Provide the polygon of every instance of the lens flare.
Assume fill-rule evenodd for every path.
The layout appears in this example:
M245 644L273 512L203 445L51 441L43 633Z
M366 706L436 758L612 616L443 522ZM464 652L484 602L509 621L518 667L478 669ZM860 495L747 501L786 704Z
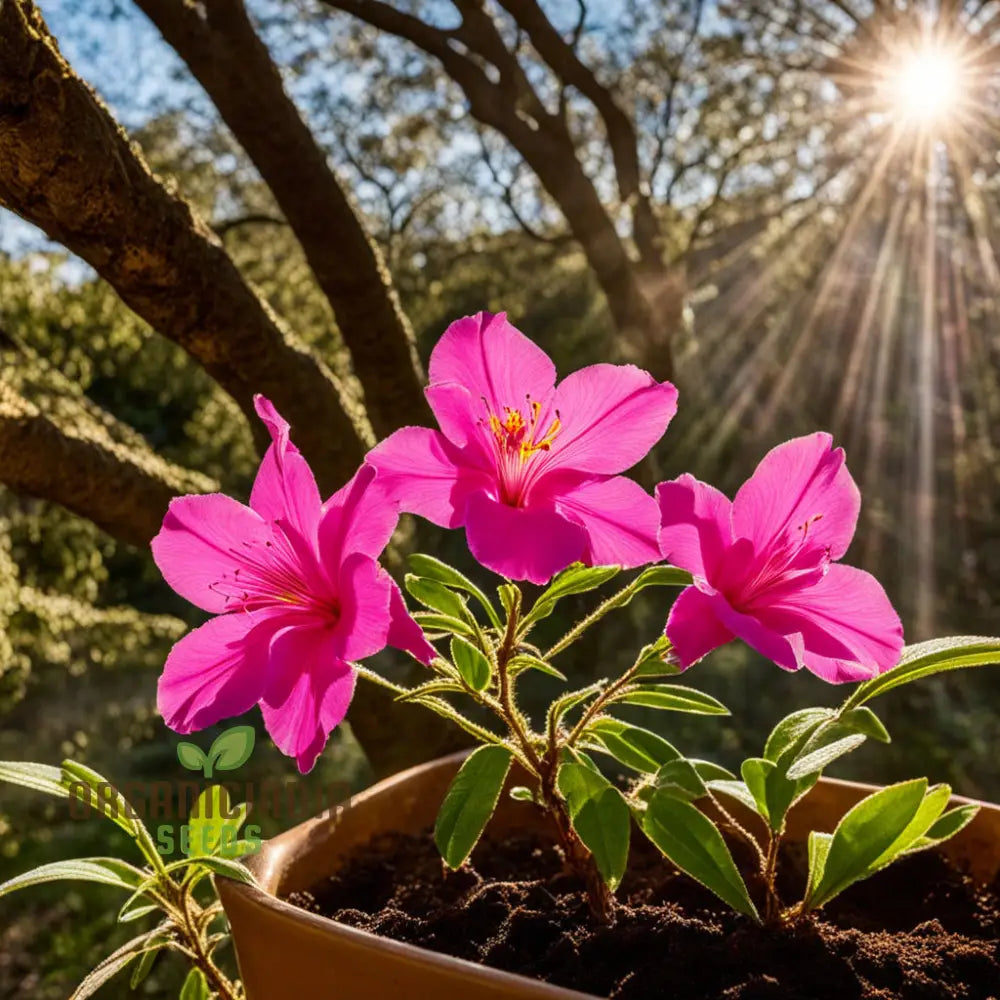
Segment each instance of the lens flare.
M900 57L898 65L889 73L887 81L888 98L895 113L907 121L925 125L938 122L955 110L961 98L962 86L962 72L960 62L955 53L937 46L925 46Z

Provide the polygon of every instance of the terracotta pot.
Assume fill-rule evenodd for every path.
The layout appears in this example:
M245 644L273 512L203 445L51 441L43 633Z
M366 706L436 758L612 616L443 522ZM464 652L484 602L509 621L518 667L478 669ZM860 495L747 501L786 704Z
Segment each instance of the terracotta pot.
M416 833L432 825L447 788L464 755L457 754L398 773L322 816L308 821L267 842L248 862L261 888L218 878L218 888L232 931L247 1000L309 1000L336 996L337 1000L573 1000L595 1000L589 996L377 936L302 910L278 898L314 885L335 870L352 850L384 832ZM832 830L840 816L874 786L823 778L789 815L789 838L803 840L810 829ZM944 845L944 851L982 881L991 881L1000 868L1000 807L987 804L963 832ZM539 827L539 812L531 805L503 796L490 828L494 834ZM970 801L956 798L952 804Z

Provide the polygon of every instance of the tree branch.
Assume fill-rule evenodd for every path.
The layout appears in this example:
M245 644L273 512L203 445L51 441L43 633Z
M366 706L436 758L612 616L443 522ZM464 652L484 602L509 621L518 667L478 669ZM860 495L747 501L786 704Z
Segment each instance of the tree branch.
M661 285L668 277L659 258L647 268L654 281L642 280L594 184L584 170L565 121L557 114L546 111L511 54L498 41L496 27L481 8L481 0L453 0L464 16L461 27L447 30L436 27L381 0L321 0L326 6L353 15L373 27L411 42L438 61L464 93L473 117L502 134L528 165L560 209L574 238L580 245L606 297L610 311L624 342L641 345L657 340L655 354L645 356L641 347L636 357L662 378L669 377L672 368L665 340L664 314L656 310L644 290L647 285ZM475 59L459 50L456 41L499 70L500 82L494 82Z
M0 6L0 202L90 263L136 313L194 357L250 414L255 391L268 395L293 425L296 441L312 463L324 491L331 491L351 475L363 457L367 432L363 414L347 412L335 376L303 345L293 339L242 276L213 233L182 199L167 190L154 176L103 105L63 59L32 0L6 0Z
M360 214L328 164L327 158L284 89L279 71L250 20L242 0L213 0L202 8L181 0L135 0L189 67L259 171L299 241L318 284L332 306L365 396L366 409L377 435L381 437L403 425L429 423L430 412L423 393L423 376L411 328L399 304L379 249L366 230Z
M599 81L594 73L578 56L575 46L586 10L581 7L581 16L572 43L566 41L535 0L500 0L501 4L527 34L536 51L563 83L576 89L594 105L604 123L613 160L619 192L623 201L631 205L635 243L644 262L659 261L661 236L646 185L642 182L636 133L631 119L618 103L613 92Z
M24 396L16 385L18 364L11 350L0 351L0 481L12 491L50 500L92 521L115 538L142 547L157 533L171 499L180 494L210 492L219 488L210 478L170 464L141 444L136 434L84 400L61 396L50 414ZM33 385L32 399L41 398L38 385Z

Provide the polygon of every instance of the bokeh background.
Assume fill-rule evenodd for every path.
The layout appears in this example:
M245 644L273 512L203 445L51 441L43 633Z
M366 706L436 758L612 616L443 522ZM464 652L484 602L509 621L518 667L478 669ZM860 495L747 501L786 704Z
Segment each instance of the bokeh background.
M821 428L834 433L864 494L862 517L848 560L877 574L902 613L908 638L1000 631L1000 230L1000 2L969 0L134 0L6 0L0 21L0 759L82 759L118 780L182 777L172 736L154 713L156 677L171 643L200 618L159 580L146 545L172 493L221 489L245 498L258 456L246 402L260 388L283 409L328 490L342 482L368 442L422 416L419 366L450 319L482 309L502 311L555 357L561 373L601 360L633 361L678 384L681 410L655 454L636 474L647 484L688 471L731 492L775 442ZM987 669L907 687L880 706L895 741L861 750L834 773L876 781L926 774L972 796L1000 799L1000 676ZM61 998L117 940L115 893L62 887L18 895L0 903L0 998ZM730 764L758 749L770 725L789 709L836 696L810 677L786 675L734 644L699 664L695 682L724 700L738 721L669 719L674 743ZM337 734L310 781L364 783L439 746L436 719L372 702ZM67 822L40 798L0 788L0 880L52 858L109 853L106 828ZM607 676L663 628L665 596L649 591L565 658L573 679ZM394 572L414 547L470 567L460 535L407 522L394 547ZM259 748L240 778L291 773L259 727ZM176 995L177 974L165 965L141 989L144 997ZM588 605L582 600L548 624L554 636ZM128 996L125 980L100 995Z

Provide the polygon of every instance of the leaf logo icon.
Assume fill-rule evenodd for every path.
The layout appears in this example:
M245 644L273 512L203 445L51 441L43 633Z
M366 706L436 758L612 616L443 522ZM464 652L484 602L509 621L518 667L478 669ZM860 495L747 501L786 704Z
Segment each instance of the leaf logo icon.
M211 778L215 769L222 770L233 770L239 767L249 759L255 743L255 730L251 725L229 727L214 740L206 755L196 744L184 741L178 742L177 753L180 764L190 770L201 771L206 779Z

